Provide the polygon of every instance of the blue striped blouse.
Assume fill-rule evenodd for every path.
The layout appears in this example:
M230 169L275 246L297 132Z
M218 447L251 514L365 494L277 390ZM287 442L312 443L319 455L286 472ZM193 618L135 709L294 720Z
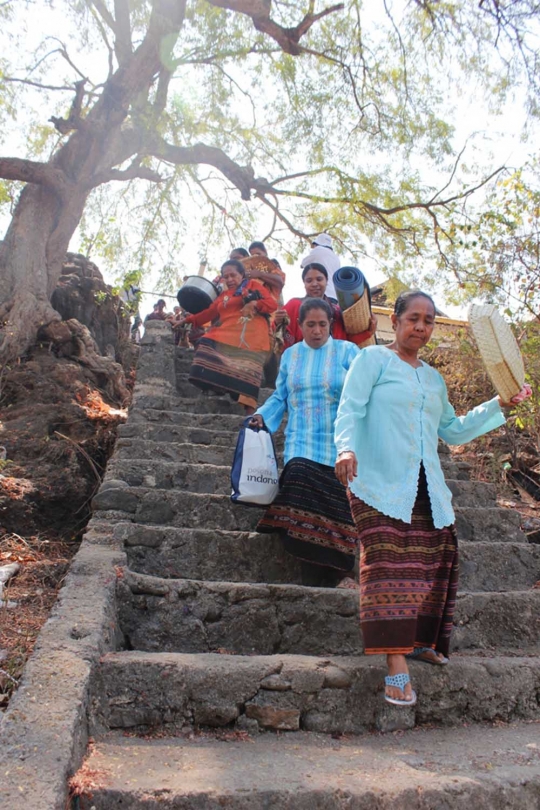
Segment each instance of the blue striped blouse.
M337 453L334 442L334 425L344 380L353 360L360 354L360 349L350 341L335 340L330 337L325 345L316 349L311 348L303 341L287 349L283 354L274 394L255 412L262 416L270 432L275 432L279 427L284 415L288 410L288 421L285 431L286 438L284 459L286 464L291 458L300 457L330 466L334 466Z

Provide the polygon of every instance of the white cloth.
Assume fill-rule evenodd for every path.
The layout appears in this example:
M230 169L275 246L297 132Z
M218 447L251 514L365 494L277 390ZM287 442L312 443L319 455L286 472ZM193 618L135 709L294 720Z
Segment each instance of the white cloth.
M328 274L328 282L326 290L326 295L337 300L336 292L333 281L333 275L341 266L341 262L338 256L331 249L320 246L316 246L302 259L301 264L302 268L313 262L317 262L324 266Z

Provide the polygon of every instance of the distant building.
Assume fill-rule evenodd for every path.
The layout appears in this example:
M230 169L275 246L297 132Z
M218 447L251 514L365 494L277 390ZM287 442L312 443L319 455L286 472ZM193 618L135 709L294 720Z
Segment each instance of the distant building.
M377 332L377 341L381 344L391 343L394 339L394 332L392 328L391 319L394 304L397 297L401 292L412 289L394 277L370 288L373 313L377 316L378 321ZM445 313L436 307L436 324L434 334L435 340L444 337L455 337L458 331L467 327L469 323L465 320L455 319L447 317Z

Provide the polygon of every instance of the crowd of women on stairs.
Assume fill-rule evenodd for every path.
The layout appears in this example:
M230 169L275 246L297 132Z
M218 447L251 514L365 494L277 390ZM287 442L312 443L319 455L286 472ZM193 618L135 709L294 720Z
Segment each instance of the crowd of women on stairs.
M418 356L433 334L436 311L432 297L416 289L398 296L391 319L395 337L391 344L359 347L377 328L373 318L366 333L349 337L331 285L336 262L323 261L331 239L324 233L315 240L301 272L307 296L281 304L282 274L249 272L242 249L236 249L220 270L226 288L208 310L184 320L196 326L213 322L196 346L190 379L196 386L230 394L245 406L250 428L277 432L286 414L284 463L279 492L259 522L257 531L281 533L286 551L301 559L307 585L315 569L321 572L316 584L349 588L359 587L361 628L366 655L386 655L385 700L399 706L413 706L417 698L411 684L408 663L411 659L437 666L448 664L458 581L458 551L450 489L446 486L438 455L439 438L450 444L464 444L504 424L503 407L518 403L531 394L528 385L509 404L496 397L457 417L440 374ZM263 368L279 332L281 357L274 393L257 408ZM354 574L357 555L359 575Z

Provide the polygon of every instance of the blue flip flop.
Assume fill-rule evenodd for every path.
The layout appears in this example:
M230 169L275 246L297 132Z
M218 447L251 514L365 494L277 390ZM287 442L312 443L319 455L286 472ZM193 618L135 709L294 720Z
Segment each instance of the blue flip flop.
M422 658L421 656L426 653L432 653L436 654L437 651L431 648L425 647L419 647L414 649L411 653L407 653L405 657L410 660L417 660L423 663L436 666L444 666L449 663L449 659L444 656L439 660L433 657L430 661L428 658Z
M399 673L392 676L385 676L385 686L391 686L399 688L404 692L404 688L410 681L410 676L406 673ZM416 691L412 690L412 695L410 700L392 698L385 694L385 700L392 705L401 706L414 706L417 701Z

